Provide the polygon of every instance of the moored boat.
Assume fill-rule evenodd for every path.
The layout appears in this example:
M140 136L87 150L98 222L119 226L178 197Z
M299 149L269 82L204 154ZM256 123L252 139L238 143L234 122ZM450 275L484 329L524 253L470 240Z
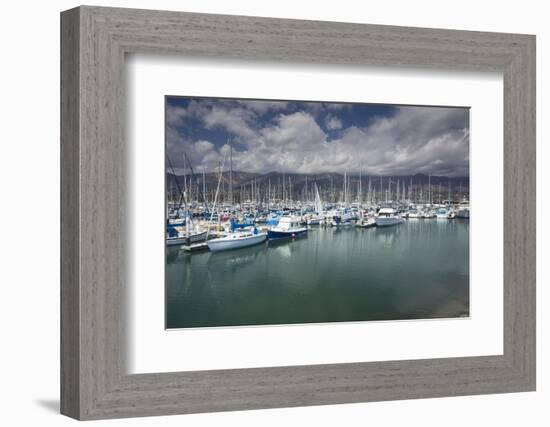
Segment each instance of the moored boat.
M422 217L422 213L415 208L413 208L408 211L407 219L417 219Z
M294 237L307 233L307 227L302 226L301 223L302 222L300 217L290 216L283 216L278 221L277 225L268 230L267 238L272 239Z
M469 202L467 201L462 201L459 206L456 215L457 218L465 219L469 219L470 215L470 211Z
M186 222L185 218L169 218L168 221L168 225L176 227L177 226L185 226Z
M355 223L355 226L359 228L368 228L376 226L376 220L373 218L364 218Z
M324 220L325 219L321 216L310 216L312 217L308 217L306 220L307 225L320 225Z
M402 220L396 210L392 208L381 208L375 221L377 226L380 227L390 226L399 224Z
M428 208L427 208L423 211L422 216L422 218L427 219L436 218L436 214L432 209Z
M441 207L437 209L435 213L438 220L439 219L448 219L449 217L449 212L447 208Z
M267 238L267 233L258 231L258 229L254 228L253 229L240 231L231 232L224 236L206 241L209 249L209 250L213 252L235 249L252 246L264 242Z
M179 232L175 234L169 235L167 236L166 241L167 246L188 245L202 241L206 240L207 232L205 231L192 231L188 232Z

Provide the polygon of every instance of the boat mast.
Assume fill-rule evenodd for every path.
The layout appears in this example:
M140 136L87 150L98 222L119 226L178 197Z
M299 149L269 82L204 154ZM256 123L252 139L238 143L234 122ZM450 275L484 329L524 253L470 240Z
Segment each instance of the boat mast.
M283 208L286 207L286 201L285 184L285 174L283 170L282 185L282 192Z
M432 199L431 182L431 173L429 176L428 196L429 200L429 204L431 207L432 203Z
M223 159L223 163L220 163L220 171L218 179L218 182L215 194L213 206L207 230L206 239L208 242L208 238L210 230L210 229L215 211L216 206L221 183L223 174L223 168L225 164L226 156L224 155ZM220 217L218 214L218 219L219 221Z
M181 208L182 203L185 203L185 190L182 191L181 187L180 187L178 179L170 159L168 155L167 154L167 159L169 167L171 171L175 181L176 187L180 195L180 199L179 201L177 210L179 211Z
M368 186L368 201L369 205L372 205L373 198L372 191L371 182L371 178L369 175Z
M358 200L360 206L362 202L362 172L360 168L359 175L358 192Z
M291 176L287 177L289 178L289 188L288 186L289 192L289 202L291 205L292 201L292 185Z
M344 206L347 207L347 173L345 170L344 175L344 185L343 189L344 193Z
M183 183L183 193L186 194L187 194L187 176L186 167L185 154L184 156L183 173L184 182Z
M202 178L203 184L203 200L206 204L206 191L205 174L205 168L203 165L203 180Z
M232 166L232 144L231 140L229 140L230 152L230 165L229 184L229 201L231 208L233 205L233 182L232 175L233 171Z
M399 202L400 198L400 181L401 180L397 179L396 186L396 202Z

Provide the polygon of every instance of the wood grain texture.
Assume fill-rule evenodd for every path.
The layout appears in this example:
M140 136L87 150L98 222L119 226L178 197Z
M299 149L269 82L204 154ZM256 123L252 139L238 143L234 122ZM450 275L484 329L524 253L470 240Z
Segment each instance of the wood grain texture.
M527 35L490 33L231 16L108 8L83 7L62 13L62 305L62 413L78 419L93 419L342 403L535 390L535 37ZM125 368L126 349L125 298L130 275L126 254L128 238L124 224L126 209L126 143L124 135L125 108L124 55L128 53L172 54L193 57L314 63L349 67L383 65L460 70L502 71L504 78L504 261L504 355L497 356L381 362L128 375Z
M79 98L80 94L79 79L79 10L71 10L64 14L61 21L61 109L60 113L61 121L60 135L61 139L60 162L62 166L61 177L61 225L61 263L60 267L61 285L61 336L60 342L61 368L60 373L61 399L61 412L73 417L78 417L80 413L80 383L79 378L80 368L79 321L80 315L79 262L79 144Z

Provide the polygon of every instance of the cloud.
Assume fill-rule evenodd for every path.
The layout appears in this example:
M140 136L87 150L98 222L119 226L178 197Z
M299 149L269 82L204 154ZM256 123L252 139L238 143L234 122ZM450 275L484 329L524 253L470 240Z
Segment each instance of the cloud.
M243 100L239 100L238 103L242 106L251 110L260 115L262 115L272 111L279 111L284 110L288 108L288 102L280 101L257 101Z
M325 119L325 127L329 130L334 130L341 129L343 125L342 126L342 121L336 117L331 115L327 115Z
M186 107L176 106L167 109L166 119L168 152L176 167L182 167L184 151L194 166L211 170L217 166L229 149L229 140L233 145L233 168L240 171L266 173L271 171L305 173L343 172L376 175L407 175L417 173L454 176L469 176L469 110L464 108L418 107L408 106L399 107L384 115L372 111L367 121L363 116L372 110L358 104L327 104L315 103L315 109L308 108L313 104L293 102L206 100L188 102ZM338 130L338 135L326 134L320 124L329 131ZM350 126L344 127L342 117L344 113ZM332 105L344 105L346 108L328 108Z
M367 129L347 131L342 142L362 152L363 165L374 174L394 175L414 173L429 173L441 175L469 175L469 114L467 109L424 107L400 107L395 115L391 117L377 118ZM361 150L360 146L366 146L366 150Z
M246 139L254 138L255 133L251 128L251 124L255 118L255 116L250 110L242 108L235 108L227 109L218 107L214 107L203 115L204 126L208 129L223 128L231 134Z

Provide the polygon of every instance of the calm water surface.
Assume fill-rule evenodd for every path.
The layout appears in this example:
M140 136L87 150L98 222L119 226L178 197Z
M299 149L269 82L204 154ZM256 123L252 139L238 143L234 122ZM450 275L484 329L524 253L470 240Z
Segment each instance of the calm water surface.
M406 220L401 225L385 228L357 229L353 228L341 229L312 227L306 237L290 240L271 241L252 247L216 253L207 252L188 254L175 248L167 248L166 291L166 327L173 328L277 324L460 317L469 315L469 222L462 220Z

